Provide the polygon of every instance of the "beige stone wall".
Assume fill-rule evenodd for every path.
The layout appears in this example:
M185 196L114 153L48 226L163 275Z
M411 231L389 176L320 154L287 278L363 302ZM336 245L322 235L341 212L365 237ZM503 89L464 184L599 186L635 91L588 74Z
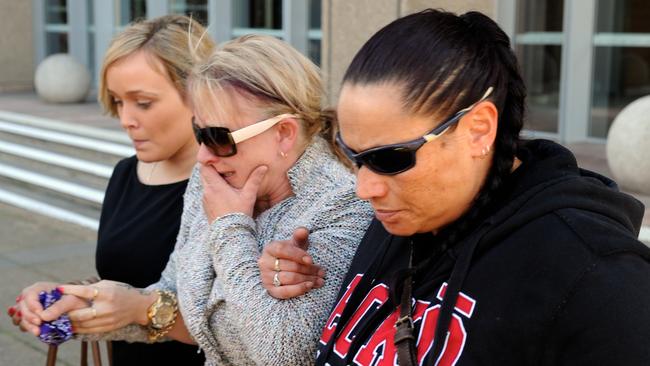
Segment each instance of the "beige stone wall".
M33 51L32 10L32 1L0 0L0 91L5 90L12 90L29 89L33 87L34 57Z
M496 0L401 0L401 14L404 15L423 10L427 8L437 8L456 13L462 13L473 10L479 11L493 18L494 19L496 12Z
M329 105L334 105L337 99L343 75L354 55L367 39L379 29L398 17L422 10L426 8L439 8L459 13L475 10L480 11L494 18L496 14L496 0L352 0L323 0L323 19L322 26L323 32L322 55L322 66L327 89Z
M331 96L337 96L343 75L356 52L370 36L391 21L397 18L398 12L398 0L323 0L323 54L322 61L324 77L326 82L330 105L336 99Z

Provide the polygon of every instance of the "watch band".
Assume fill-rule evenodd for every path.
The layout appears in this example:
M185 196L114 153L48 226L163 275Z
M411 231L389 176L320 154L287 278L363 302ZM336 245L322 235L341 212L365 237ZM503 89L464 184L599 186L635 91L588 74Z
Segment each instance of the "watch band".
M149 341L154 342L160 339L170 331L174 324L175 324L178 312L178 308L176 296L173 292L167 291L155 290L154 292L158 294L157 300L149 307L147 312L148 322L147 326ZM162 312L171 312L171 314L161 321L157 316Z

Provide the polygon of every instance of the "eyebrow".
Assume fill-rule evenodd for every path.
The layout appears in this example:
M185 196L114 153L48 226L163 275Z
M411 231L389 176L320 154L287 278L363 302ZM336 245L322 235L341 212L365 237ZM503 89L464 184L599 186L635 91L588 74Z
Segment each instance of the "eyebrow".
M125 93L127 95L143 95L153 97L157 97L158 95L157 93L149 92L142 90L138 89L136 90L130 90ZM116 94L115 92L109 89L107 89L108 93L113 96L117 95Z

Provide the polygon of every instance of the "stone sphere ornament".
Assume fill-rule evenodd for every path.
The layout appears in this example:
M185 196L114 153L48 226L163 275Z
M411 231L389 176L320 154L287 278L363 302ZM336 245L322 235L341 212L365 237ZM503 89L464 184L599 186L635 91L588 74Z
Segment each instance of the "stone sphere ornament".
M606 146L608 164L614 177L621 187L639 193L650 194L650 96L645 96L634 101L628 105L618 114L609 130Z
M91 77L87 68L82 64L78 62L71 56L67 54L54 54L44 59L38 66L35 73L35 85L36 91L40 98L48 102L55 103L76 103L84 101L89 91L91 84Z

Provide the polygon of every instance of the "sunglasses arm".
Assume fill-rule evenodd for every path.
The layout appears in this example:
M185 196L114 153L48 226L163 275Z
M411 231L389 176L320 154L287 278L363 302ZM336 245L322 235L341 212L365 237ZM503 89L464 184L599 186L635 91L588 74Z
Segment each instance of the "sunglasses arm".
M262 133L281 121L288 118L296 118L296 116L292 114L284 114L256 123L240 129L231 133L232 138L235 144L243 141L253 137Z

